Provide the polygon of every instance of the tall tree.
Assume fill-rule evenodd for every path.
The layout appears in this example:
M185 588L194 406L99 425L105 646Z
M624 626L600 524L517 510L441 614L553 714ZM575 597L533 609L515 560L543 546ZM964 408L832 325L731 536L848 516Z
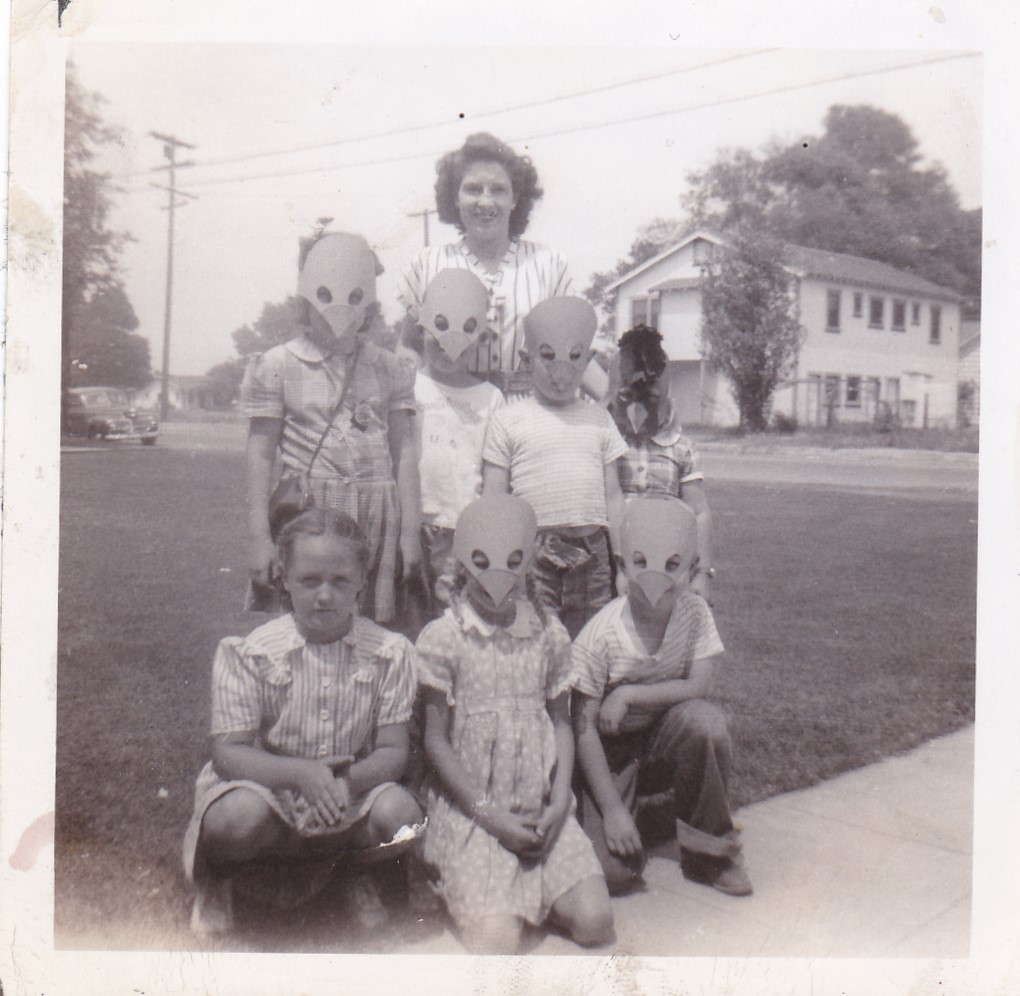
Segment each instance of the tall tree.
M75 321L69 339L74 384L89 385L101 384L129 388L141 388L151 380L150 349L148 339L134 333L140 323L120 283L113 283L96 290L75 311Z
M232 338L237 352L243 357L264 352L276 345L286 342L296 334L296 325L300 311L300 298L290 295L284 302L266 302L258 319L251 325L245 325L232 332Z
M211 394L214 406L218 408L227 408L238 398L246 361L242 356L221 362L209 369L205 375L205 380Z
M754 226L731 230L731 238L704 269L700 288L702 311L702 345L707 362L726 376L739 411L741 427L755 431L767 428L772 395L782 380L792 372L804 334L798 321L794 278L785 266L783 242Z
M102 147L119 140L120 132L104 122L99 112L101 97L84 89L78 80L74 65L68 62L65 84L65 124L63 212L62 335L62 395L71 382L72 362L75 352L73 338L82 308L99 293L119 285L117 270L118 254L129 235L108 228L108 216L112 206L113 189L109 174L95 168L95 160Z

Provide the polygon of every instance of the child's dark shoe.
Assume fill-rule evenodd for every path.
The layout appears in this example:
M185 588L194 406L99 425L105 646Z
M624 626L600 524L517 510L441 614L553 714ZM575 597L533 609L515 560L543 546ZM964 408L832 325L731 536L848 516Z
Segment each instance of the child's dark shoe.
M753 893L753 886L743 864L742 857L730 858L717 858L700 855L684 854L681 863L683 874L688 880L709 886L727 895L738 897L748 896Z
M197 890L191 914L190 927L195 936L204 940L219 938L233 930L234 924L233 897L233 880L227 876L223 878L208 878L196 884Z

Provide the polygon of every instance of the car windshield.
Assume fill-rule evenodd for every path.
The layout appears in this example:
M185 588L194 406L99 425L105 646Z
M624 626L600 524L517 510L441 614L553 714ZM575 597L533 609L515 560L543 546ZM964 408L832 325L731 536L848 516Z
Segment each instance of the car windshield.
M92 407L106 406L109 402L106 393L102 391L91 390L93 391L85 391L77 392L85 406Z

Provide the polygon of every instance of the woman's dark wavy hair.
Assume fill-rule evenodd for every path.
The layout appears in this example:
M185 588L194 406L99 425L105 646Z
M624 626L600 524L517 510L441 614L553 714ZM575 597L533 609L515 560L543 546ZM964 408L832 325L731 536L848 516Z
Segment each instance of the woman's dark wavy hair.
M488 133L476 133L468 137L460 149L445 154L436 164L437 178L435 188L438 218L442 222L455 225L460 231L464 231L457 207L457 194L465 172L469 166L477 162L497 162L505 168L510 178L516 203L509 220L509 236L516 239L526 230L532 208L545 192L538 184L538 174L529 157L518 155L505 143Z

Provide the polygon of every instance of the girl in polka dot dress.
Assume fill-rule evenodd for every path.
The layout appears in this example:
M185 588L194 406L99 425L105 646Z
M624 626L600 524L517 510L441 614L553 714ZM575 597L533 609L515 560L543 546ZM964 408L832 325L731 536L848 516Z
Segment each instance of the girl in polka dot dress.
M469 505L457 520L453 553L461 568L450 609L423 629L417 644L419 675L426 701L425 749L434 773L428 800L429 824L424 847L425 862L438 872L438 889L469 951L511 954L518 950L524 924L539 925L552 918L579 944L591 946L609 943L614 936L607 887L590 843L574 818L571 788L573 745L567 707L570 684L570 642L563 625L552 615L541 615L524 591L536 530L534 514L524 500L508 495L489 495Z

